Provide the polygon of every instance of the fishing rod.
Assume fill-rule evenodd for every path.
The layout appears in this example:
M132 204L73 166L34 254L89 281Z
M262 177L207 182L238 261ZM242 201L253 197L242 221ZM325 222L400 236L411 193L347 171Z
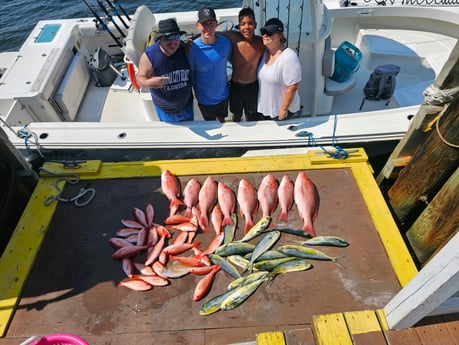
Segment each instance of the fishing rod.
M125 38L126 36L124 33L117 24L113 18L113 17L109 12L103 3L99 0L97 0L97 2L102 10L110 21L112 22L122 37Z
M302 0L301 6L300 7L301 11L300 18L300 22L298 26L299 28L298 40L297 49L296 48L298 57L299 55L300 47L301 43L301 39L302 27L303 16L304 0Z
M115 36L105 23L100 17L94 9L88 4L86 0L82 0L83 2L88 8L96 19L96 26L98 21L103 27L110 35L120 48L124 46L120 40Z
M119 2L120 1L115 0L114 3L112 0L108 0L111 4L112 2L112 6L118 6L118 7L123 13L130 22L131 19L124 9Z
M107 4L114 14L116 14L119 19L126 29L130 28L129 27L129 25L125 22L123 18L120 14L118 10L111 1L107 0L105 0L106 5Z

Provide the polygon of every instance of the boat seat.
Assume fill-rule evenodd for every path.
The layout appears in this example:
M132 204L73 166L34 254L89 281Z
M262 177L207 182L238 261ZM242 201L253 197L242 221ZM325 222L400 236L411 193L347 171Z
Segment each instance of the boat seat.
M145 49L151 33L152 33L155 22L155 17L147 6L143 5L137 8L130 22L130 25L127 36L125 40L125 48L124 48L126 57L136 66L138 66L140 58Z
M355 85L356 81L355 73L347 80L343 82L338 82L329 78L334 74L335 58L335 49L331 48L331 38L329 35L325 41L325 48L323 58L322 69L322 73L325 78L325 94L330 96L334 96L341 95L347 92L352 89Z

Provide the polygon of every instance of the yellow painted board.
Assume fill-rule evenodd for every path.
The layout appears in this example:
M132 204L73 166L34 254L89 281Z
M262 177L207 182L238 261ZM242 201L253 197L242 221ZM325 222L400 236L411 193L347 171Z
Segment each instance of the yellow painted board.
M77 164L75 168L65 168L62 163L52 162L46 162L43 166L44 170L40 170L40 176L52 176L52 174L77 174L81 176L84 175L93 175L99 173L101 167L102 161L98 160L92 160L88 161L84 161Z
M353 343L347 327L346 321L342 313L336 313L332 314L328 314L316 316L313 317L313 325L316 338L318 345L352 345Z
M399 230L385 201L383 196L373 176L368 169L367 165L363 163L357 163L352 165L352 171L356 182L361 192L370 214L384 246L389 259L401 286L404 287L418 272L415 264L401 235Z
M28 216L20 219L9 242L6 247L0 259L0 337L4 336L14 313L15 308L19 301L23 286L33 265L44 238L56 206L56 202L44 208L43 200L55 192L53 184L55 179L41 178L38 183L23 213Z
M381 330L380 324L377 316L374 310L364 310L363 311L345 312L344 315L348 328L351 334L362 334L370 332L380 332Z
M323 154L316 156L321 150L316 150L301 154L277 156L269 156L268 160L266 156L256 157L218 158L178 160L149 161L145 162L103 163L98 174L94 175L86 174L82 175L81 179L127 178L138 177L159 176L165 169L169 169L173 173L182 176L190 175L242 173L294 170L338 168L350 168L354 163L367 161L367 156L363 150L356 155L345 160L340 160L332 159ZM370 166L366 164L367 168Z
M286 345L284 334L283 332L265 332L257 334L257 345Z
M375 311L382 330L384 331L388 331L389 330L389 326L386 319L384 310L383 309L379 309Z

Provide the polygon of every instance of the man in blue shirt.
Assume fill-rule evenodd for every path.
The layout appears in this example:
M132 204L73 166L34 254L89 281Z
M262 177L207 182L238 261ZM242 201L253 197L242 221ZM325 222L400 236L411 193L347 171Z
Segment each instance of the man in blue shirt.
M194 116L193 111L193 103L192 86L190 76L190 69L183 42L179 39L185 32L180 30L174 18L171 18L159 21L155 44L147 48L140 58L138 72L136 76L136 80L141 87L149 88L158 118L164 122L173 122L193 120Z
M196 25L202 35L192 43L189 58L193 86L195 91L195 95L198 101L198 105L205 120L218 120L223 123L228 115L228 102L229 92L227 76L227 63L231 57L231 42L228 38L216 34L217 21L215 11L211 8L205 7L198 11L198 20Z

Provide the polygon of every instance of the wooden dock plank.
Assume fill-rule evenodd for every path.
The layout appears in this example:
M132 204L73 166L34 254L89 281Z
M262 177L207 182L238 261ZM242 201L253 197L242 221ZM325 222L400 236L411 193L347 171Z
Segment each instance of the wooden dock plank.
M439 324L426 325L415 327L414 328L418 336L421 341L421 344L436 345L455 345L456 343L452 337L451 334L445 324L441 323L437 323Z
M357 164L353 164L352 171L354 175L365 202L367 205L377 230L379 233L390 261L402 287L408 284L418 272L415 264L408 250L397 226L386 204L383 196L373 177L364 164Z
M12 236L1 257L0 262L0 335L2 338L6 332L20 298L24 284L34 263L45 236L51 219L51 215L54 213L57 203L53 203L45 208L42 203L46 197L53 195L56 191L54 187L54 179L41 178L39 181L23 214L27 214L27 218L21 217Z
M406 329L386 332L386 340L387 338L389 344L392 345L420 345L421 341L418 336L417 332L412 328L411 328Z
M257 334L257 345L286 345L284 334L285 333L281 332L277 331L278 332L265 332Z
M316 336L318 345L353 345L353 343L347 327L346 321L342 313L334 313L332 314L320 315L313 318L314 329Z
M378 318L376 314L373 310L365 310L363 311L349 312L345 312L344 315L350 334L353 340L354 345L365 345L370 343L374 345L387 345L383 334L381 328Z
M310 327L302 327L304 328L288 329L284 330L284 333L287 345L316 345L316 343L313 331Z

